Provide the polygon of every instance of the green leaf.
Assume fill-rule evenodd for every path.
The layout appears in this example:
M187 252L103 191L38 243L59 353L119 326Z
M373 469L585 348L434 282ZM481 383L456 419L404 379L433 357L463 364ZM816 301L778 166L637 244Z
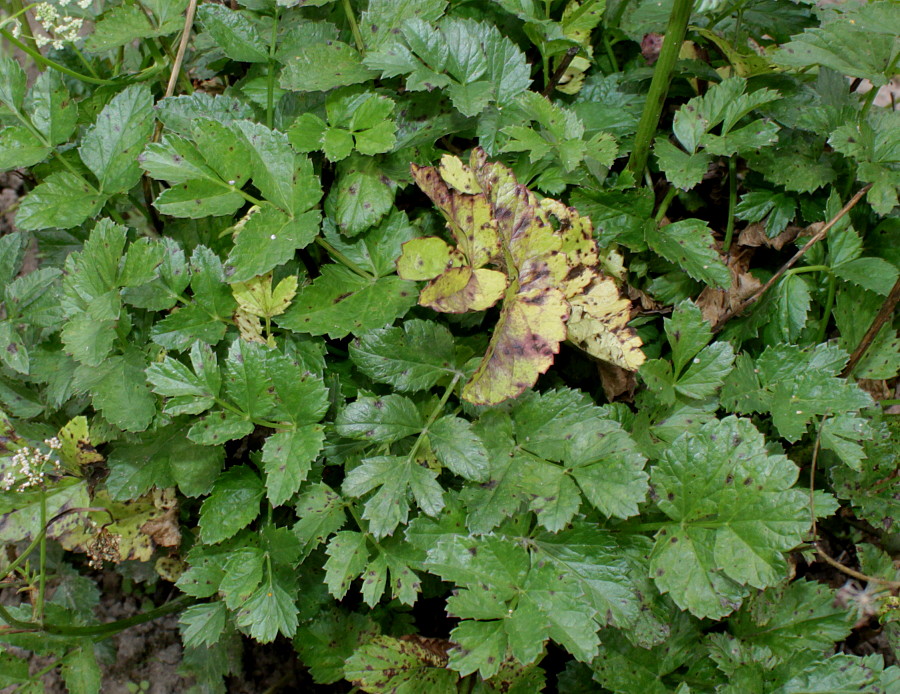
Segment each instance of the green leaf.
M95 31L88 35L84 45L90 52L100 52L126 45L137 39L145 39L172 33L183 26L180 16L187 4L186 0L167 0L159 7L153 8L153 3L146 3L143 7L136 4L123 4L105 9L101 19L95 24ZM152 7L153 22L148 15Z
M378 277L382 277L396 273L396 262L401 253L401 246L415 236L415 231L405 213L394 207L380 223L357 236L352 241L336 231L333 224L327 222L324 226L325 237L332 246L360 268Z
M436 480L436 473L420 465L409 456L377 456L363 459L360 465L349 471L343 482L343 492L352 496L361 497L376 489L379 490L365 502L363 517L369 520L369 530L376 539L392 534L399 523L406 524L409 511L408 493L411 492L421 510L428 515L435 516L443 507L443 490Z
M79 153L84 163L97 178L102 192L108 195L129 190L140 180L141 172L137 158L152 133L154 121L153 114L153 99L149 88L142 85L131 85L112 98L100 113L95 122L84 135Z
M404 396L393 394L378 398L363 397L350 404L340 412L335 420L335 429L339 435L374 442L391 442L419 433L424 427L424 420L413 402Z
M730 632L739 639L748 644L767 647L784 659L792 652L801 652L807 649L822 652L829 650L834 642L841 641L849 634L851 626L847 609L836 604L834 592L824 585L806 580L797 580L782 588L769 589L755 596L751 603L744 607L729 619Z
M300 489L301 484L305 481L312 464L322 447L324 436L323 428L318 425L306 425L292 431L275 433L267 438L263 448L262 459L266 476L267 497L273 506L283 505Z
M428 437L435 455L441 463L455 473L467 479L475 481L483 481L487 479L489 467L488 455L483 443L473 429L470 422L461 418L452 416L445 416L438 419L428 427Z
M273 206L266 205L252 210L237 235L234 247L228 257L227 266L230 283L247 281L291 260L298 249L303 248L313 241L318 232L320 218L318 212L308 212L292 218Z
M321 43L315 43L305 46L286 63L279 83L285 89L302 92L327 91L337 87L365 82L378 75L364 65L357 50L343 42L331 40Z
M356 651L345 662L344 675L347 680L364 691L393 692L400 694L412 694L426 688L436 693L455 691L458 674L446 669L447 657L438 653L413 640L403 640L388 636L377 636Z
M346 521L344 506L341 496L324 483L318 483L308 487L298 498L295 505L298 520L291 529L303 546L303 555L305 556L328 538L328 536L340 529Z
M861 292L842 288L838 293L833 312L836 324L840 333L839 344L848 354L854 350L871 324L883 302L882 298L871 292ZM900 339L891 325L886 324L879 331L853 372L856 377L874 379L892 379L900 370Z
M72 694L98 694L101 690L101 670L96 658L92 644L88 643L69 652L62 660L61 674L67 690Z
M854 283L868 290L884 296L888 295L896 282L900 271L892 264L882 258L872 257L863 257L854 259L836 266L833 269L835 274L840 278Z
M236 190L242 188L249 178L250 172L246 164L250 156L249 148L239 139L235 139L232 129L214 119L198 118L192 123L192 136L207 165L213 170L219 180L226 182Z
M871 398L854 384L837 377L846 360L846 354L834 344L821 344L810 350L805 350L793 345L780 345L766 348L755 363L743 354L738 360L735 369L727 378L722 393L722 403L743 415L763 411L771 413L773 423L781 436L790 441L797 441L806 431L808 423L818 416L852 412L870 406Z
M664 138L656 138L654 146L654 153L659 167L665 174L667 180L673 185L684 190L690 190L700 183L707 171L712 160L712 156L704 152L696 153L686 153Z
M237 211L245 202L242 196L217 182L196 179L176 185L163 191L154 201L154 206L163 214L194 219L209 217L230 215Z
M445 326L434 322L413 319L404 322L402 326L380 329L365 333L351 342L349 352L354 364L365 374L376 381L389 384L400 391L428 390L443 378L458 373L452 334Z
M239 627L248 629L251 637L262 643L268 643L274 640L279 633L288 638L293 638L298 628L298 610L293 596L296 595L296 580L292 574L277 570L270 570L268 579L246 601L236 615L236 623Z
M226 624L226 611L224 602L220 601L192 605L182 612L179 619L179 626L185 646L192 647L209 646L218 642Z
M234 97L219 94L215 95L196 90L193 94L169 97L157 102L158 118L163 122L168 130L185 137L191 137L193 121L199 117L215 119L223 123L230 123L236 120L251 118L253 114L251 106ZM183 19L179 23L183 25Z
M61 75L53 70L47 70L38 76L28 93L25 104L31 116L31 123L47 140L52 145L59 145L68 141L75 129L76 122L78 118L78 106L71 97Z
M289 309L275 320L281 327L298 332L319 335L327 334L330 338L341 338L351 333L360 334L381 327L406 313L416 300L414 283L392 276L373 279L360 277L347 268L339 265L331 264L322 267L320 276L310 285L301 288Z
M79 225L89 218L96 215L105 201L105 197L79 176L64 171L51 174L25 197L19 205L15 220L18 228L24 231L29 231L50 228L68 229Z
M735 208L735 215L740 219L755 223L766 220L765 228L767 237L773 238L779 235L794 218L796 213L796 202L793 196L766 190L750 191L743 195Z
M0 61L0 102L13 112L21 112L26 93L27 79L26 73L14 58L4 56Z
M203 503L200 510L199 522L201 537L204 543L215 544L231 537L254 520L259 515L259 505L264 493L263 483L251 468L245 465L231 468L219 475L208 498Z
M726 289L731 286L731 273L723 262L714 245L711 231L704 221L696 219L688 219L673 223L652 232L648 231L646 235L646 242L654 252L681 268L692 277L709 285Z
M150 424L156 413L156 400L146 385L146 358L142 351L133 346L127 348L123 354L111 357L96 366L81 365L75 371L75 387L77 391L90 393L94 407L103 413L110 422L121 429L128 431L144 431Z
M620 628L630 628L637 621L640 604L636 594L628 563L622 555L622 550L612 535L604 533L587 524L581 524L557 534L543 533L534 540L534 555L538 561L545 561L569 581L579 585L597 614L606 616L607 621Z
M170 414L199 414L212 407L219 394L221 381L215 355L209 347L195 342L191 351L191 358L196 373L180 362L167 356L164 361L151 364L147 371L147 379L155 393L171 399L166 402L163 411Z
M350 531L342 531L337 533L331 538L326 551L328 558L325 564L325 582L332 596L338 599L343 598L349 589L350 582L360 575L365 568L369 554L366 545L366 538L362 533Z
M153 486L164 488L177 484L183 494L193 497L208 493L222 466L224 448L197 445L186 439L186 427L171 425L142 435L134 442L115 444L108 458L110 473L106 483L113 500L133 499L142 495Z
M337 224L343 234L354 236L376 224L390 211L394 200L396 184L386 176L376 159L355 155L337 165L337 182L332 188L325 202L325 211Z
M827 15L828 20L819 27L810 27L774 53L773 59L776 64L788 67L805 68L816 64L830 68L843 75L868 79L876 88L885 85L890 78L889 67L896 52L893 37L888 33L873 32L869 29L863 29L861 20L865 21L871 13L879 13L879 9L852 8L847 12L832 12Z
M206 32L210 34L215 44L231 59L243 62L264 63L268 61L269 55L267 43L262 34L260 26L251 20L253 14L233 10L221 5L204 5L199 8L197 17Z
M230 323L236 304L225 278L220 259L206 247L198 246L191 257L193 302L173 312L153 326L150 339L168 349L184 350L198 341L214 345L225 336L226 325Z
M315 682L322 684L331 684L344 678L344 663L359 647L373 638L379 633L379 628L371 618L358 613L333 610L320 613L310 624L301 626L295 640L295 645L302 661L309 669Z
M651 574L662 592L669 593L676 604L699 617L719 618L735 610L747 592L745 585L761 588L773 585L782 579L787 566L782 554L800 542L809 525L808 496L803 491L790 489L797 479L798 469L785 457L768 455L762 437L749 421L731 417L706 424L695 433L685 432L664 452L651 477L659 509L673 521L657 533L651 560Z
M20 167L29 167L41 162L50 154L52 148L44 145L33 133L23 126L11 126L0 129L0 170L7 171Z

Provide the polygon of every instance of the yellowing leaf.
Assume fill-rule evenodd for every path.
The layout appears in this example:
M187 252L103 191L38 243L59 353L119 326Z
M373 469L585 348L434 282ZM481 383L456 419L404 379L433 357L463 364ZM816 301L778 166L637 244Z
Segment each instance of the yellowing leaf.
M267 273L244 282L239 282L232 285L232 292L238 304L239 309L249 314L263 318L269 318L281 314L286 310L297 291L298 281L296 276L288 276L281 280L273 291L272 284L272 273Z
M398 275L404 279L411 280L431 280L449 268L464 265L462 254L438 237L414 238L402 244L402 253L396 264Z
M632 371L637 370L646 358L641 349L641 340L633 330L627 326L630 316L630 301L621 297L614 281L608 278L601 278L594 281L583 294L570 299L571 314L567 323L567 336L569 340L594 357Z
M441 176L440 172L435 167L418 167L414 163L411 167L413 177L421 189L428 195L443 214L448 223L449 228L461 251L473 268L479 268L496 257L500 251L500 241L497 231L497 221L493 219L491 207L483 194L468 195L451 189ZM463 166L460 161L459 170L451 169L451 177L458 182L464 179L461 172Z
M501 299L507 287L507 278L504 273L484 268L473 270L468 266L449 269L431 282L421 291L419 304L437 311L449 313L461 313L485 310Z
M69 421L59 432L57 436L60 442L59 456L64 468L76 474L82 474L80 469L87 464L104 461L103 456L99 454L91 443L87 419L83 416L78 416Z
M445 153L441 160L440 167L440 173L443 180L459 192L467 194L474 194L483 192L481 187L471 169L465 166L459 158Z
M263 336L263 327L259 317L239 308L234 313L233 317L235 324L238 328L241 339L250 342L256 342L262 344L267 344L267 340Z
M463 389L462 394L465 399L475 404L495 404L520 394L535 383L537 377L551 366L560 344L566 337L564 322L568 314L568 306L560 290L536 283L530 287L510 288L486 354L471 380Z
M486 309L503 298L501 313L485 356L461 395L474 404L495 404L520 394L550 367L562 341L568 337L593 356L635 371L644 360L638 336L627 327L630 302L620 297L616 283L600 272L601 261L589 219L558 201L547 198L539 202L531 191L517 181L511 169L497 162L488 162L484 150L474 149L468 165L446 154L438 167L411 166L413 178L441 210L458 245L455 250L438 238L418 239L405 243L397 272L402 278L432 280L420 293L419 304L443 312L458 313ZM609 250L601 260L618 276L625 274L620 256ZM491 263L497 270L482 267Z

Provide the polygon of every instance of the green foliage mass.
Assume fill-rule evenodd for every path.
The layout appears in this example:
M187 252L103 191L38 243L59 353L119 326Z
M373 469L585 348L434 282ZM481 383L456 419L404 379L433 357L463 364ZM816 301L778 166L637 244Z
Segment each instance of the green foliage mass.
M293 643L300 666L321 686L344 681L364 692L763 693L900 692L900 670L882 659L900 657L894 562L900 502L896 388L900 362L896 299L900 260L900 117L854 80L885 86L898 70L900 15L893 0L820 6L788 0L635 0L252 0L201 4L184 38L185 0L58 4L62 15L94 25L79 38L49 26L56 47L37 50L19 11L0 14L0 36L35 65L0 56L0 166L26 181L10 233L0 236L0 569L19 591L0 607L0 688L40 692L17 648L52 658L71 693L103 691L96 642L128 625L99 621L93 567L106 566L158 595L181 594L137 620L177 610L191 692L223 692L248 640ZM887 644L879 655L851 646L878 622ZM816 552L838 553L862 584L847 584ZM659 33L667 43L655 68L649 54ZM628 157L650 152L645 171Z

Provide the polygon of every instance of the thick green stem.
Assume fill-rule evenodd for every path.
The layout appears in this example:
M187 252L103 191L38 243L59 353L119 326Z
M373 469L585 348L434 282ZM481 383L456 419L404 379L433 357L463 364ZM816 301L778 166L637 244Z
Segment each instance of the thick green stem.
M458 374L453 377L451 382L445 390L441 399L432 411L422 430L416 440L408 456L411 461L414 458L422 441L427 433L430 426L437 418L442 411L447 401L454 390L456 385L462 376Z
M342 0L342 5L353 35L354 41L358 50L361 54L365 54L365 44L361 34L351 5L349 0Z
M39 584L37 596L34 607L34 613L39 623L43 623L44 611L44 603L46 587L46 533L42 534L39 546L39 569L38 580ZM47 511L46 490L41 486L40 495L40 524L43 529L47 524Z
M677 188L674 186L670 186L660 204L655 217L656 224L659 225L662 220L665 216L668 209L672 201L675 197L677 193Z
M737 197L736 162L735 158L731 157L728 162L729 199L728 216L723 246L725 254L729 251L733 236L734 226L735 212Z
M371 274L360 268L342 253L335 248L327 241L321 237L316 237L316 243L321 247L328 252L331 257L347 267L356 274L368 280L373 280L374 278Z
M87 626L67 626L48 624L41 624L19 620L14 617L0 604L0 617L8 625L17 629L39 632L62 636L103 638L107 638L132 626L148 622L171 613L180 611L197 600L191 596L184 595L155 609L124 619L104 624Z
M669 19L661 51L655 67L644 109L638 127L633 148L627 167L636 177L640 176L646 165L652 143L662 111L673 72L684 38L693 6L693 0L675 0Z
M267 106L266 113L267 127L273 129L274 113L274 92L276 68L275 56L277 41L277 35L279 16L279 12L277 8L275 12L270 40L267 81Z

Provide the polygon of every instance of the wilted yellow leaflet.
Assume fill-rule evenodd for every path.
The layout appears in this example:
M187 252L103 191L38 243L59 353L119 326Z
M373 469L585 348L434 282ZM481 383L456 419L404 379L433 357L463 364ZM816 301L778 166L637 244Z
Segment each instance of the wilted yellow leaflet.
M451 248L448 244L438 237L424 237L413 239L402 244L400 257L396 263L397 273L401 278L416 281L433 279L450 268L465 265L465 260L462 255L457 249Z
M507 285L507 278L504 273L484 268L473 270L469 266L450 268L434 280L420 292L419 304L440 312L457 313L486 310L502 298Z
M281 314L286 310L296 293L298 282L297 277L292 275L281 280L273 291L272 284L272 276L271 272L244 282L239 282L232 285L232 292L238 304L239 308L249 314L263 318L270 318Z
M467 194L450 188L436 168L411 165L411 172L418 185L429 197L442 213L459 248L473 268L479 268L497 256L500 251L500 243L497 231L497 224L492 216L490 206L483 193ZM459 167L464 167L460 161Z
M440 166L440 174L444 181L459 192L472 195L483 192L472 170L464 164L459 158L449 154L442 155Z
M630 316L630 301L621 297L614 281L609 278L596 278L584 293L569 300L571 311L567 325L567 338L588 354L631 371L637 370L644 361L646 357L641 350L642 342L635 332L627 326Z
M272 286L272 272L232 285L232 292L239 306L234 314L234 319L242 339L249 342L256 342L274 347L274 338L270 335L265 340L260 319L266 319L267 323L270 318L281 314L285 311L296 294L298 283L297 277L292 275L282 279L273 290Z

